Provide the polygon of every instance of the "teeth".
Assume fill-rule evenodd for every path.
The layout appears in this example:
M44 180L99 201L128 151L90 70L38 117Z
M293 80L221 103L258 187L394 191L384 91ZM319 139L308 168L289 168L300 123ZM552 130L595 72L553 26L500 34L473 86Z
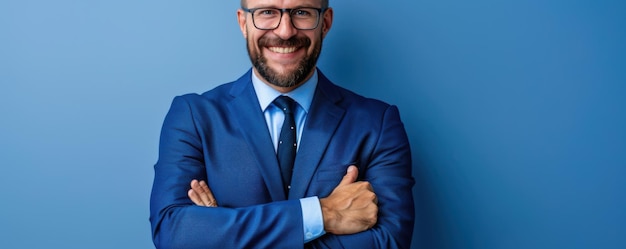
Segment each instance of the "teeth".
M286 53L291 53L297 50L297 48L295 47L269 47L268 49L273 52L277 53L288 54Z

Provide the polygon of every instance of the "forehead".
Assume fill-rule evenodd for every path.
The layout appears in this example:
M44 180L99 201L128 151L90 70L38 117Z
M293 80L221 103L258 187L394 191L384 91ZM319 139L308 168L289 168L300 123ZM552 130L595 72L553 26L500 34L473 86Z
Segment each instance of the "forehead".
M322 0L247 0L247 7L252 8L261 6L264 7L275 7L286 8L302 6L313 7L321 7Z

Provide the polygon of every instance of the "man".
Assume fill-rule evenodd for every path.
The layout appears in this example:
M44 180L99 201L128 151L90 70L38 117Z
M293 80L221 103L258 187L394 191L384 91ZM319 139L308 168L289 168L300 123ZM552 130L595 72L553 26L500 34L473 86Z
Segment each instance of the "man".
M408 141L396 107L357 95L330 82L316 67L323 40L332 26L333 9L328 8L328 0L243 0L237 13L239 25L246 41L253 68L236 81L218 87L201 95L193 94L176 97L164 121L151 199L151 220L154 244L160 248L409 248L411 240L414 216L410 151Z

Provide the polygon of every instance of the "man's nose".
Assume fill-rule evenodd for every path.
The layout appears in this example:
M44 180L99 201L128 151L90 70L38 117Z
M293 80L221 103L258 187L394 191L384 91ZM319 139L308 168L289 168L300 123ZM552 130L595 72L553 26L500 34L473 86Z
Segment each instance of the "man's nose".
M274 33L280 37L281 39L286 40L294 36L298 31L293 25L291 21L291 17L289 12L284 12L281 18L283 18L282 19L279 25L274 31Z

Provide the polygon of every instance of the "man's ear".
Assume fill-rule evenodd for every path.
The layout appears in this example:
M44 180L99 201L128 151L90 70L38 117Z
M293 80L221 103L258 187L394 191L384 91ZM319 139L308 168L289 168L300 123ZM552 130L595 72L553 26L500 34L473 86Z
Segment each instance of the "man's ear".
M246 23L247 21L246 12L240 9L237 12L238 25L239 24L243 37L247 39L247 32Z
M322 27L322 38L326 38L325 37L330 30L332 26L334 14L334 12L332 8L328 8L323 14Z

